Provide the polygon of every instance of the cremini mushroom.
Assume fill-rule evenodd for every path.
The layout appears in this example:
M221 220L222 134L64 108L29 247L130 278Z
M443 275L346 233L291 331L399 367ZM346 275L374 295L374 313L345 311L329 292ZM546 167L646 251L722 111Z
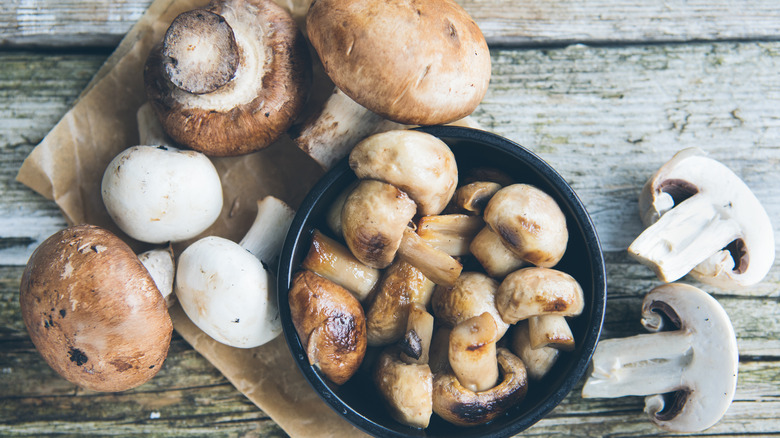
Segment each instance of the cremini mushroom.
M584 293L578 282L570 275L564 272L549 268L528 267L523 268L508 275L500 284L495 300L496 306L501 316L506 323L513 324L521 320L540 315L578 316L584 309Z
M147 95L168 134L177 142L212 156L231 156L252 152L268 146L287 130L299 113L307 96L311 78L311 68L307 45L288 11L269 0L214 0L205 8L184 12L171 23L162 42L152 49L144 67L144 79Z
M264 344L282 333L276 296L274 275L266 266L274 266L294 213L283 201L269 196L258 202L257 215L254 222L240 243L216 236L204 237L189 246L180 254L175 281L175 293L185 312L194 324L215 340L227 345L240 348L251 348Z
M725 165L704 155L700 149L692 148L680 151L648 180L641 193L639 201L641 218L646 228L629 247L629 254L655 271L659 279L665 282L673 282L689 273L702 282L725 288L732 288L751 285L761 281L773 265L775 254L774 233L769 217L759 201L744 182Z
M433 392L432 387L433 375L427 363L407 363L400 359L398 347L387 347L380 355L374 368L373 379L392 417L403 424L419 428L426 428L429 424L433 411Z
M76 225L58 232L46 239L32 254L22 276L20 288L20 303L23 320L33 343L46 362L60 375L78 386L97 391L122 391L141 385L157 374L166 358L172 334L172 325L163 297L150 274L128 245L107 230L91 225Z
M484 96L490 79L491 67L488 47L479 28L463 9L452 0L436 0L419 3L391 3L374 0L318 0L311 5L306 17L306 29L311 43L322 62L325 72L345 94L366 108L390 120L405 124L433 125L454 121L472 113Z
M583 398L645 396L645 409L654 424L664 429L675 432L699 432L716 424L728 409L735 392L738 368L738 353L736 337L728 316L717 300L702 290L686 284L673 283L657 287L645 296L642 306L642 324L647 330L657 333L643 334L620 339L601 339L594 353L591 372L584 385L582 392Z
M496 306L496 296L500 284L495 280L481 273L472 271L470 272L463 272L453 286L437 286L434 290L431 305L434 315L442 322L452 327L468 319L486 312L492 316L496 324L499 338L505 334L510 324L504 321Z
M311 365L318 367L327 378L339 385L350 379L358 369L364 358L367 346L366 333L366 323L363 310L356 298L344 288L328 280L309 271L303 270L294 275L288 297L292 321Z

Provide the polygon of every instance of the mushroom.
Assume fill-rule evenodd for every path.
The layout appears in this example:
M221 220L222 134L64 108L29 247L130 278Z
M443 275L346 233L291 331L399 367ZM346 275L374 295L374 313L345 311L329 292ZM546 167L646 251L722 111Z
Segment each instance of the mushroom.
M646 228L629 247L629 254L655 271L659 279L670 283L689 273L699 281L724 288L736 288L760 282L773 265L775 255L774 232L769 217L759 201L744 182L726 166L705 156L700 149L690 148L679 152L647 181L640 195L640 214Z
M560 350L555 348L544 346L537 348L532 348L529 330L529 324L528 320L522 320L515 324L512 334L509 346L512 352L522 360L526 367L529 378L533 380L541 380L549 371L555 363L559 356Z
M438 374L450 371L449 358L449 339L451 331L451 328L445 325L441 325L436 327L432 337L429 352L429 358L428 362L431 369L434 374Z
M220 178L212 162L204 155L196 151L182 150L171 146L161 129L159 122L151 114L151 107L145 103L137 112L140 137L144 144L131 147L120 152L108 165L104 173L101 184L102 199L108 213L120 229L136 240L155 244L182 241L195 237L205 231L218 217L223 207L223 196Z
M527 371L522 361L505 348L498 348L496 351L498 364L500 369L501 381L495 386L487 390L479 392L472 391L462 386L452 371L439 373L433 378L433 411L446 421L459 426L473 426L489 422L521 402L525 397L528 388Z
M420 270L425 276L438 285L442 285L449 286L453 285L461 273L463 268L462 264L445 252L434 247L424 239L411 228L407 227L404 231L400 244L397 251L398 257L408 262Z
M345 242L356 258L366 265L380 269L387 267L393 261L407 225L415 214L416 206L406 193L389 184L373 180L362 180L348 196L342 210L342 231Z
M496 192L503 186L495 182L487 181L476 181L464 185L456 189L453 199L454 207L471 214L482 215L484 209L489 201Z
M421 271L403 260L396 260L385 271L378 285L375 296L366 313L368 344L372 346L387 345L397 341L404 335L409 311L409 304L416 303L427 306L434 288L434 284L424 276Z
M632 395L645 396L645 410L650 416L652 422L663 429L675 432L698 432L713 426L723 416L733 399L736 387L738 367L738 350L735 334L728 316L717 300L702 290L686 284L667 284L655 288L644 297L642 308L642 324L647 330L658 333L643 334L621 339L606 339L599 342L592 358L592 370L583 387L582 394L583 398L618 397Z
M363 310L356 298L345 289L332 282L309 271L304 270L295 274L288 295L291 317L297 333L309 359L310 364L319 368L327 378L340 386L352 377L362 362L366 352L367 343L366 336L366 323Z
M408 307L408 314L406 332L401 342L401 360L407 363L427 364L429 361L429 356L433 333L434 321L434 317L428 312L423 304L413 302Z
M528 319L529 323L529 334L532 348L537 349L545 347L550 347L565 351L573 351L575 347L575 340L572 332L564 316L552 314L533 316Z
M388 347L380 355L374 369L373 378L379 392L382 395L392 417L403 424L419 428L426 428L429 424L433 409L432 383L433 377L430 367L426 364L407 363L400 359L398 349L394 347Z
M478 216L471 216L463 214L449 214L445 215L439 215L425 216L419 219L417 230L417 234L425 241L435 248L443 251L451 256L463 256L469 254L469 247L471 242L479 231L484 228L484 221Z
M356 145L349 154L349 164L359 179L374 179L391 184L408 194L417 206L417 213L422 216L438 214L444 209L452 197L457 185L458 171L454 155L447 144L433 135L418 131L394 130L369 136Z
M153 249L137 255L139 259L152 277L157 287L164 299L167 307L170 308L176 301L173 291L175 271L175 263L173 251L170 245L168 247Z
M510 274L500 284L495 300L496 306L501 316L506 323L513 324L520 320L542 315L576 316L581 313L584 307L584 293L576 279L564 272L549 268L530 267L521 269Z
M367 266L356 259L348 249L340 243L326 236L318 230L314 230L309 251L302 263L302 268L307 269L336 283L350 291L361 302L367 298L380 278L379 270Z
M500 284L493 279L479 272L463 272L453 286L437 286L434 290L431 304L434 315L446 324L452 327L468 319L486 312L492 316L496 324L499 338L503 336L509 328L509 324L504 321L496 306L496 295Z
M499 338L499 332L493 316L486 312L467 319L457 324L450 333L448 358L450 366L460 384L465 388L474 392L480 392L492 388L497 382L499 374L496 356L496 342Z
M174 19L160 44L153 48L145 64L144 77L146 93L166 131L177 142L212 156L231 156L252 152L266 147L287 130L301 110L310 86L311 68L307 46L294 21L287 11L270 0L214 0L204 9L197 9L183 13Z
M519 257L507 247L502 241L499 235L486 226L479 231L469 244L469 248L470 252L483 268L488 275L495 278L502 278L528 264L526 261Z
M194 324L218 342L238 348L250 348L262 345L278 336L281 332L274 277L266 266L272 265L279 253L294 213L283 201L270 196L258 202L258 209L256 219L239 244L218 236L204 237L186 248L179 257L175 283L175 292L184 311Z
M373 0L318 0L311 5L306 17L306 28L310 42L318 54L325 71L335 84L348 96L364 107L392 121L405 124L433 125L453 121L472 113L484 96L490 79L491 67L488 47L479 28L463 9L452 0L437 0L418 3L391 3Z
M141 385L157 374L167 355L172 333L172 324L163 298L153 278L128 245L107 230L92 225L76 225L58 232L46 239L32 254L23 273L20 286L20 303L23 320L33 343L46 362L60 375L74 384L91 390L113 392L126 390Z
M504 245L520 258L536 266L543 267L553 267L559 262L565 252L568 241L568 233L565 216L556 201L549 195L536 187L526 184L514 184L505 187L496 192L488 203L484 211L484 218L491 230L498 234Z

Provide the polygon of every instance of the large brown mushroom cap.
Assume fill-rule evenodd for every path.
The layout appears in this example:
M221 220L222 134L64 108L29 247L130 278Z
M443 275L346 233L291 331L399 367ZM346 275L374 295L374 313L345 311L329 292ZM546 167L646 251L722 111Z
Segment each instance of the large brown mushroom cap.
M47 239L33 253L23 274L20 290L20 302L23 319L33 343L49 365L67 380L85 388L98 391L122 391L143 384L158 372L167 355L172 332L172 324L163 298L150 275L130 247L108 231L95 226L81 225L62 230Z
M172 72L170 55L186 51L164 50L162 43L152 50L145 65L144 78L147 95L168 134L177 142L212 156L231 156L252 152L268 146L287 130L301 110L307 96L311 78L309 54L305 41L296 24L288 12L270 0L214 0L201 16L210 18L215 14L224 20L234 32L236 49L230 50L230 39L215 31L217 41L226 41L226 46L219 52L234 53L239 59L235 74L225 83L225 69L212 68L213 77L207 69L202 74L184 75L185 80L176 80L187 89L174 85L166 69ZM177 19L167 33L173 34L179 26L182 34L188 32L187 38L166 38L166 42L177 40L194 41L206 46L208 38L201 38L191 20L178 24ZM232 56L218 56L206 54L202 55L214 59L232 59ZM196 83L198 79L212 84Z
M487 44L478 26L461 7L451 0L416 0L401 2L389 2L381 0L317 0L311 6L306 18L307 33L324 66L326 72L336 85L355 101L374 112L399 123L428 125L450 122L470 114L484 97L490 79L491 63Z

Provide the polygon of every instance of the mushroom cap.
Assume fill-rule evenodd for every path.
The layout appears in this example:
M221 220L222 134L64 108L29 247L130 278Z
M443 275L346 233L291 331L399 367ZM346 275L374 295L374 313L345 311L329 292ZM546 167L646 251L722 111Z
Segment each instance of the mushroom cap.
M532 316L545 315L578 316L584 308L584 293L578 282L570 275L564 272L549 268L530 267L518 270L510 274L503 280L498 289L495 300L497 309L506 323L513 324L520 320L526 319Z
M740 287L755 284L762 280L773 265L775 256L774 230L765 209L747 185L727 166L707 156L698 148L688 148L679 152L659 169L645 184L639 198L639 209L643 224L648 228L668 212L690 198L706 198L720 219L733 221L737 229L732 242L699 263L690 273L693 277L702 282L726 288Z
M437 374L434 378L433 385L433 411L447 421L460 426L472 426L482 424L492 420L523 400L527 392L528 384L526 369L522 361L505 348L497 348L497 358L500 370L501 382L493 388L479 392L473 392L463 387L451 370Z
M485 221L495 233L499 235L504 245L522 259L541 267L554 267L564 255L568 241L568 231L565 216L555 200L542 190L527 184L514 184L505 187L496 192L488 203L484 211Z
M172 324L163 298L150 275L128 245L107 230L89 225L77 225L56 233L44 241L32 254L23 273L20 289L20 301L22 316L33 344L49 365L64 378L79 386L96 391L122 391L138 386L152 378L160 369L167 355L172 332Z
M136 240L151 243L177 242L193 238L211 226L221 213L223 202L222 188L219 176L212 162L204 155L195 151L181 150L166 146L134 146L119 153L109 164L104 173L101 185L102 200L110 216L120 229Z
M416 204L407 194L390 184L374 180L362 180L348 196L342 210L342 232L345 242L356 258L366 265L380 269L387 267L393 261L408 223L416 213Z
M348 381L358 369L364 358L367 346L365 317L362 307L355 297L345 289L332 282L309 271L300 271L294 275L288 297L292 321L303 346L307 352L309 362L320 369L328 379L339 385Z
M399 123L429 125L451 122L472 113L484 96L490 79L491 63L487 44L478 26L461 7L451 0L418 0L403 2L389 2L373 0L318 0L311 5L306 17L307 32L312 45L322 61L326 73L341 90L358 103L381 116Z
M349 156L349 165L359 179L373 179L392 184L408 194L417 205L419 215L437 215L445 208L455 192L458 179L458 172L455 156L445 142L434 136L423 132L406 130L395 130L373 135L361 141L354 147Z
M180 255L175 280L175 293L183 309L192 322L208 335L220 343L239 348L250 348L262 345L278 336L281 332L276 295L270 289L269 275L259 259L234 242L220 237L210 236L199 240L186 248Z
M423 428L428 426L433 411L432 388L433 375L428 364L409 364L400 360L398 349L390 346L381 353L376 363L373 374L373 379L393 418L400 422L414 427Z
M287 11L270 0L214 0L206 11L221 16L233 31L240 60L231 79L224 85L212 91L199 94L189 92L176 86L166 74L166 60L162 43L151 50L144 69L144 79L147 95L167 133L177 142L212 156L231 156L249 153L267 147L289 128L301 110L308 94L311 78L311 62L306 43L295 22ZM196 36L186 41L198 41Z
M503 320L496 306L496 296L499 286L497 281L479 272L462 272L452 287L437 285L434 291L431 303L434 315L442 321L453 327L462 322L485 312L489 313L495 321L498 333L497 339L503 336L510 326Z

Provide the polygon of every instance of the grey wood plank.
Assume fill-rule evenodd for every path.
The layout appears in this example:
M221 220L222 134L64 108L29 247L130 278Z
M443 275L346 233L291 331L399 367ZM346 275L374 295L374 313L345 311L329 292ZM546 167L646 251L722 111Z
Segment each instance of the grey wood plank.
M490 44L519 45L558 45L576 42L583 43L702 41L759 39L772 40L780 39L780 11L773 0L748 0L737 2L726 0L654 0L642 2L631 0L561 0L540 2L531 0L496 0L489 2L477 0L457 0L477 21ZM114 47L150 4L152 0L63 0L9 0L0 11L0 22L7 24L0 29L0 45L13 46L25 45Z

